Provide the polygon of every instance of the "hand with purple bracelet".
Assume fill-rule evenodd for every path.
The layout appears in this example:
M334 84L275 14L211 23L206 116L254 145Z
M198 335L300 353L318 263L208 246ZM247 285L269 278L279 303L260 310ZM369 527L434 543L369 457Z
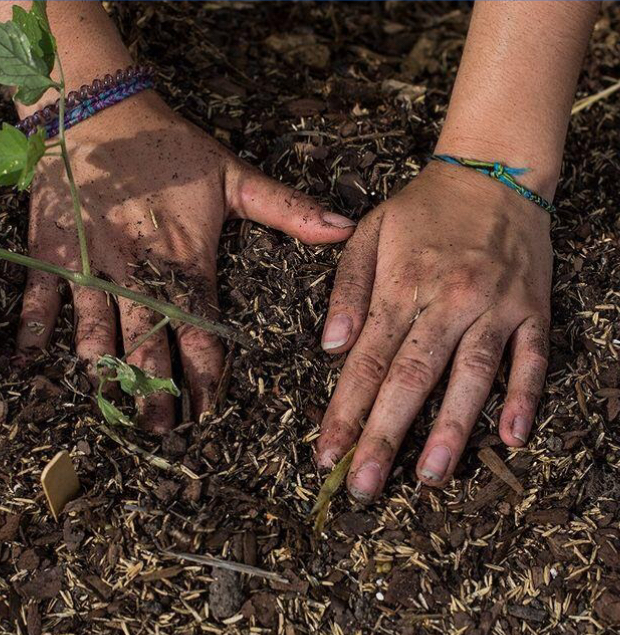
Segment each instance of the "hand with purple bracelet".
M172 111L153 90L144 90L80 122L66 132L71 158L83 205L93 271L131 289L139 284L138 264L146 265L150 275L175 273L194 291L190 299L182 292L170 299L189 311L208 317L217 317L216 255L223 223L230 218L246 218L274 227L308 243L340 242L351 236L355 222L326 210L311 199L269 178L228 151L206 133ZM48 4L49 21L57 39L67 85L80 88L133 63L116 30L99 2L57 2ZM73 269L79 269L80 257L69 196L60 157L44 158L32 187L29 238L29 255ZM126 351L160 319L151 311L121 298L118 307L120 321L104 293L77 286L72 289L76 327L75 342L77 354L89 364L95 381L94 363L102 354L116 354L118 327ZM185 324L174 331L196 418L209 408L223 365L223 348L218 338ZM29 270L17 343L20 356L46 346L54 328L60 307L57 278L49 274ZM135 351L128 360L160 378L172 375L167 333L161 330ZM142 424L156 432L167 432L174 426L174 398L163 392L138 402ZM45 97L30 109L17 104L21 118L31 116L50 100ZM0 19L9 19L6 9L0 5Z

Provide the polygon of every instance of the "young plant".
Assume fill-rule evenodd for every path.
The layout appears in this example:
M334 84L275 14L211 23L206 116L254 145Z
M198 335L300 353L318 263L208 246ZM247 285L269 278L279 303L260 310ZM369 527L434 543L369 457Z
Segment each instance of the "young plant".
M136 344L130 353L171 320L184 322L247 346L251 344L247 337L225 326L186 312L173 305L128 289L92 275L79 193L72 171L66 143L64 121L66 100L64 75L54 36L51 32L44 0L34 0L29 13L18 6L13 6L12 20L0 25L0 84L16 88L14 99L26 105L33 105L51 88L59 94L59 126L58 141L46 142L45 130L41 128L29 137L5 122L0 131L0 185L15 186L20 190L27 190L33 179L37 163L45 156L56 155L60 152L68 180L81 258L81 271L74 271L21 254L0 247L0 258L9 261L56 275L76 284L123 297L149 308L163 316L162 320L142 338ZM106 382L117 381L124 392L135 397L143 397L157 391L164 391L178 396L179 392L172 379L155 378L120 359L107 355L100 359L97 365L100 379L97 401L102 414L109 423L132 425L132 421L103 396L103 388ZM59 79L52 79L52 71L56 67Z

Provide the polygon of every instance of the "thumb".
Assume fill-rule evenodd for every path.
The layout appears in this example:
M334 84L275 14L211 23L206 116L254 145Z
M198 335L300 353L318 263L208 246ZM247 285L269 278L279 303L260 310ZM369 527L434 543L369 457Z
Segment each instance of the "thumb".
M328 211L312 198L299 191L284 185L270 178L251 166L237 164L227 176L227 185L231 190L226 192L229 206L235 216L252 220L282 231L308 244L334 243L346 240L352 235L356 223L345 216Z

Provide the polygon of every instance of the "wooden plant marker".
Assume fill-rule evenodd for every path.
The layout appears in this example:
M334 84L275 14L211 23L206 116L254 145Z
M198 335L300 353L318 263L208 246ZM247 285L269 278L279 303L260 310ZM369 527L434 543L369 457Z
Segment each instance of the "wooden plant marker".
M44 468L41 475L41 482L50 508L56 522L59 516L67 502L75 498L80 488L80 483L69 454L67 451L60 451L54 457Z

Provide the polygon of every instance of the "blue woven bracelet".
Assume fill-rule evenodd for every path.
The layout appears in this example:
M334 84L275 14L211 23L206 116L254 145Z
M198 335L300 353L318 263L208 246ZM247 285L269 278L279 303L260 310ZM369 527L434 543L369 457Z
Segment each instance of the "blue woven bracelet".
M66 101L66 109L64 119L64 128L68 129L104 109L114 105L139 92L154 87L153 72L152 67L130 67L124 71L118 70L115 76L106 75L102 81L96 78L90 86L86 85L82 86L79 91L73 91L68 94ZM28 136L32 134L40 127L44 128L48 139L57 135L59 128L59 101L52 105L47 106L17 124L18 128Z
M498 162L485 162L472 159L462 158L444 154L439 155L433 154L430 159L440 161L473 169L494 179L506 185L521 196L534 203L549 213L553 213L557 210L553 204L542 197L516 181L514 177L526 173L529 168L512 168L504 165Z

